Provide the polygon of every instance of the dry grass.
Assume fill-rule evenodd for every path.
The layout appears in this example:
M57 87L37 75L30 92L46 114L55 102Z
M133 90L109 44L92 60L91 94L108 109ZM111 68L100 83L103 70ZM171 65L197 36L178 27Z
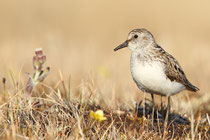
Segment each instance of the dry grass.
M63 139L69 138L70 139L124 139L167 139L171 138L182 139L208 139L210 135L209 130L210 121L205 119L209 116L201 115L196 120L192 120L193 115L188 117L191 119L191 124L183 122L170 120L167 126L164 125L165 121L165 117L161 119L161 114L165 113L159 113L159 119L154 120L154 126L152 125L151 112L146 117L142 116L140 110L137 114L136 108L131 108L120 105L114 110L112 106L108 106L104 102L103 98L98 96L97 98L91 82L88 82L86 86L81 88L81 90L77 91L77 97L70 99L70 93L68 88L61 93L59 89L54 89L46 85L39 85L33 93L34 97L28 97L24 89L25 88L16 87L14 93L10 93L7 88L5 89L3 101L0 107L1 111L1 117L0 119L1 123L0 128L1 138L4 139L56 139L54 138ZM99 123L89 116L91 110L99 110L103 110L107 119ZM147 108L146 111L151 110ZM184 119L178 119L182 121Z
M209 48L210 20L209 1L193 2L191 0L183 1L170 2L166 0L160 2L140 1L114 1L109 0L102 2L95 0L79 2L75 1L67 1L59 2L51 0L39 0L28 2L27 0L15 1L17 2L0 1L0 54L1 62L0 77L6 77L6 84L0 84L0 113L0 136L2 139L45 138L49 139L56 138L86 138L90 137L93 139L101 138L108 139L159 139L176 137L178 139L207 139L209 138L210 88L210 62ZM153 128L151 116L144 118L141 116L136 118L136 103L143 99L144 96L149 98L149 95L143 93L137 88L130 75L129 66L129 58L130 52L126 49L116 53L113 52L113 48L122 43L131 29L140 27L145 27L153 33L158 43L167 51L174 55L180 63L190 81L201 89L197 94L189 93L185 91L172 97L172 110L177 114L184 116L190 120L192 124L179 124L169 123L169 127L164 129L164 124L156 122ZM25 92L25 89L28 78L26 72L32 73L33 69L31 62L34 50L41 47L47 56L47 60L46 65L51 67L51 72L44 82L39 84L34 90L30 99ZM89 114L90 110L95 110L102 109L108 119L99 124L90 119ZM161 97L155 96L155 101L159 106ZM160 105L158 108L161 113ZM166 104L165 98L163 101Z
M1 114L0 121L0 135L2 139L67 139L150 139L184 139L208 139L210 135L209 104L209 96L205 97L197 97L192 106L192 98L189 102L190 106L190 116L185 116L180 112L176 112L166 115L166 108L162 106L160 107L156 106L154 109L154 118L152 112L153 109L147 100L144 104L142 101L134 106L130 106L126 103L122 104L120 100L118 105L112 105L107 103L95 84L93 79L88 79L82 82L80 86L72 97L70 78L68 83L64 82L62 73L60 73L60 81L54 84L48 85L41 83L43 81L43 77L48 76L49 72L48 70L45 76L44 71L43 63L46 58L39 49L33 59L34 72L33 77L29 77L29 81L25 84L21 85L11 72L11 79L13 79L14 89L7 88L7 81L4 77L2 82L3 87L0 110ZM90 111L96 111L101 110L104 112L106 119L101 122L99 122L90 116ZM202 105L206 107L198 107ZM184 103L186 108L187 103Z

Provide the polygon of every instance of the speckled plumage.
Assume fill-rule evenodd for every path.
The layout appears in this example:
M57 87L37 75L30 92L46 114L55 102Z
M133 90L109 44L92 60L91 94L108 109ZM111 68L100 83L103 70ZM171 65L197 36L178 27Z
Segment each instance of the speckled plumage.
M152 34L147 30L142 28L140 29L135 29L130 32L126 41L114 49L116 51L122 48L127 47L131 50L130 68L133 79L139 88L140 89L145 92L151 93L153 98L153 94L157 94L163 96L170 96L178 93L185 89L196 92L199 89L190 83L187 78L183 70L176 59L157 44Z

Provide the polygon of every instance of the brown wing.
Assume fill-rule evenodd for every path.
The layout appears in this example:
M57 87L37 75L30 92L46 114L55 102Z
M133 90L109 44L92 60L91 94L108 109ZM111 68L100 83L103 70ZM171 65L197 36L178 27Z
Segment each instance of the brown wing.
M168 78L172 81L176 81L184 85L185 85L186 89L188 89L188 90L196 92L198 89L199 91L199 89L190 83L186 77L186 76L183 70L176 59L171 55L166 52L164 54L164 59L166 60L166 64L165 62L166 67L165 71Z

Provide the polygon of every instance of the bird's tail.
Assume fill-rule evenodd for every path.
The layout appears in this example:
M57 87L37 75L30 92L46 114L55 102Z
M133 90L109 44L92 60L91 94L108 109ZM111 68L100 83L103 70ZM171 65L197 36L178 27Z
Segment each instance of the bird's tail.
M186 86L187 90L189 90L195 92L199 90L199 88L197 88L197 87L193 85L189 82Z

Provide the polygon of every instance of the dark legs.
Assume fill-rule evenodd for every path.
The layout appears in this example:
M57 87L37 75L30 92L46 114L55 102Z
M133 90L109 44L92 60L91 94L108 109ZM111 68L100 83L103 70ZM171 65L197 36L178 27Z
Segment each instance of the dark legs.
M168 100L167 111L169 115L170 113L170 106L171 108L170 101L170 96L168 96Z
M170 117L169 118L170 114L170 110L171 106L170 101L170 96L167 96L168 102L167 106L167 110L165 118L165 126L167 126L168 121ZM154 107L155 105L154 100L154 96L155 95L151 94L152 102L152 124L153 126L154 116ZM162 106L162 95L161 97L161 108Z
M167 127L170 114L170 96L167 96L168 99L167 110L165 118L164 128L164 132L166 128Z
M154 105L154 96L155 95L151 94L152 101L153 107Z
M164 134L163 139L165 139L165 132L167 128L168 122L169 119L170 121L170 96L167 96L168 99L167 110L165 118L164 127Z
M155 95L151 94L152 102L152 126L154 126L154 104L155 106L154 101L154 96Z
M171 108L170 101L170 96L167 96L168 100L167 109L168 114L170 114L170 106ZM152 94L151 93L152 103L153 109L155 104L154 101L154 95ZM161 108L163 106L162 103L162 95L161 98Z
M170 118L170 110L171 106L170 101L170 96L167 96L168 102L167 106L167 110L165 118L165 126L167 126L168 121ZM151 94L152 102L152 125L153 127L154 119L154 115L155 111L154 113L155 108L154 110L155 105L154 100L154 96L155 95ZM161 97L161 108L162 106L162 95Z

